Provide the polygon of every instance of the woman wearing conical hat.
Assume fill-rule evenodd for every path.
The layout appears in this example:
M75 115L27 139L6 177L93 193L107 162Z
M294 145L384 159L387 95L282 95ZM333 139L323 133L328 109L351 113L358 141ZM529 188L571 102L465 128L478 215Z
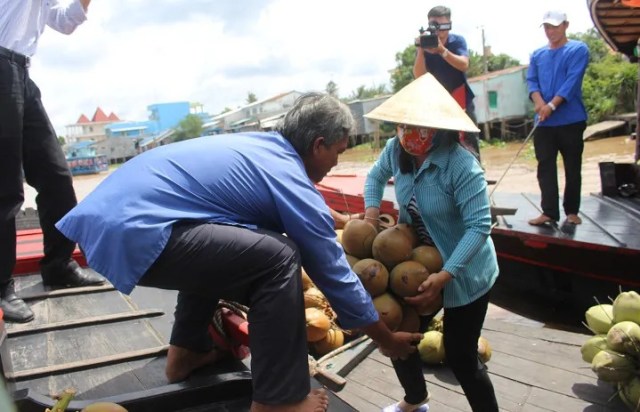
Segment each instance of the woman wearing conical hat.
M473 122L433 76L426 74L415 80L364 117L396 124L397 135L389 140L368 175L365 186L366 221L376 225L384 187L389 178L393 175L396 199L399 206L399 222L411 224L416 230L422 243L434 245L439 251L443 260L443 267L439 272L433 273L420 286L415 297L404 298L406 303L414 306L421 315L421 332L425 331L428 324L438 311L433 309L434 303L441 299L444 309L444 345L447 362L460 383L473 410L487 412L498 411L494 389L485 367L478 359L477 346L488 306L490 291L498 275L497 257L490 235L491 218L490 207L483 170L472 153L459 144L459 132L478 132ZM383 411L427 411L429 398L419 354L414 352L407 360L393 359L393 365L406 396L397 403L388 407Z

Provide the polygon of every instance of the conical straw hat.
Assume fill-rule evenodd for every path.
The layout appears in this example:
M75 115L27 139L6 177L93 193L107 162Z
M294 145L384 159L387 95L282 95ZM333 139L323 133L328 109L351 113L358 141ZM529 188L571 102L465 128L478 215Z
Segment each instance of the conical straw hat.
M468 132L480 132L471 119L443 86L430 73L426 73L410 83L373 110L364 116L369 119L385 121L400 124Z

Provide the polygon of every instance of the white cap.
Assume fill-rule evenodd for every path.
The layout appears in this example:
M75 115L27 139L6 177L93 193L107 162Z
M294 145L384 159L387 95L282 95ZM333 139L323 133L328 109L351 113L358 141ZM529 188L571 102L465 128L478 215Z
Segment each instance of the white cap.
M560 26L563 22L567 21L567 17L566 13L560 11L554 10L550 10L552 11L548 11L544 14L542 24L546 23L555 26Z

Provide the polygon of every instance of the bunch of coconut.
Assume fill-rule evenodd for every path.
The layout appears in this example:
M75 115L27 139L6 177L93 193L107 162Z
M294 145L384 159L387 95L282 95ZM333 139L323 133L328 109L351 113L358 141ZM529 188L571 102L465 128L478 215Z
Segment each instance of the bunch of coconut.
M640 411L640 295L634 291L620 293L613 301L613 304L600 304L593 306L586 311L585 316L587 326L595 335L586 341L581 348L582 359L590 365L600 380L611 383L617 386L618 394L625 404L633 411Z

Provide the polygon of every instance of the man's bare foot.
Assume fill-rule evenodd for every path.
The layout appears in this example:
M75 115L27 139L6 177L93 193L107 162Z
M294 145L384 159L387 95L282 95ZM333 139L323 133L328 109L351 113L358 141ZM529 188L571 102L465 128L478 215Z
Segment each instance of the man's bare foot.
M295 404L275 405L266 405L253 401L250 411L253 412L324 412L327 410L329 403L329 398L324 389L313 389L305 399L300 402Z
M195 370L204 366L214 363L225 355L220 351L214 348L212 351L203 353L193 351L170 344L167 355L167 363L165 373L170 384L184 380Z
M582 222L581 218L576 214L568 214L567 217L567 222L577 225L577 224L581 224Z
M535 226L540 226L550 222L553 222L553 219L548 216L542 214L536 218L532 219L528 221L529 224Z

